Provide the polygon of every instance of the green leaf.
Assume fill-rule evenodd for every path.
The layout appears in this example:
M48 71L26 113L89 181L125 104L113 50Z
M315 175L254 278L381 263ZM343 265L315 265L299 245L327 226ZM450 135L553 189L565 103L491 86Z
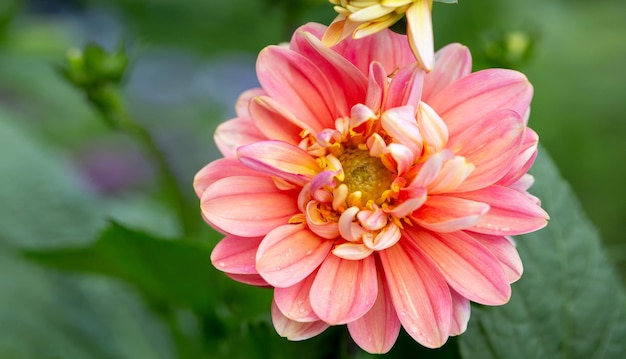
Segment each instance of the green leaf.
M200 244L176 240L159 239L142 232L133 231L113 222L100 236L97 241L87 247L68 248L45 251L39 250L25 251L26 257L46 266L64 270L102 274L120 279L138 288L148 300L194 310L199 313L205 314L214 313L214 300L210 285L213 275L211 268L209 247Z
M550 224L543 230L517 238L518 248L524 264L525 272L520 281L513 285L513 294L510 303L500 307L474 307L467 332L461 336L459 341L463 357L484 359L495 358L519 359L536 358L622 358L626 350L626 309L622 285L600 243L599 236L592 224L588 221L570 188L559 175L555 166L545 153L541 153L531 172L536 176L536 183L531 190L542 200L542 205L551 216Z

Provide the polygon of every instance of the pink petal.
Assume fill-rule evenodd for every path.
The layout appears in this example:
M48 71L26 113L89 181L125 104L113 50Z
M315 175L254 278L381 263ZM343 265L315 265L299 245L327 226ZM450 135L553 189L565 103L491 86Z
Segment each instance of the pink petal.
M415 109L411 106L401 106L385 111L381 116L381 124L384 130L397 142L409 148L416 157L420 155L422 150L422 140L415 115Z
M474 226L489 209L488 205L483 203L459 198L442 195L429 196L427 201L411 215L411 219L420 226L436 232L452 232L465 229Z
M201 198L204 191L207 187L218 180L228 177L235 176L251 176L266 177L264 173L257 172L244 166L235 158L221 158L210 163L204 167L195 175L193 183L194 189L199 198Z
M334 98L338 111L337 116L348 116L348 111L353 105L364 102L368 83L368 78L351 63L339 54L323 44L320 40L310 33L301 32L294 35L292 42L293 47L295 42L296 51L315 64L326 76L333 90Z
M373 306L377 296L378 290L376 275L376 265L373 256L369 256L362 260L346 260L330 254L322 264L311 288L311 304L315 312L321 320L332 325L341 324L351 322L361 317Z
M541 207L525 194L509 188L494 185L480 190L469 192L450 194L456 197L483 202L490 205L490 210L482 218L478 224L468 230L475 232L494 235L517 235L532 232L542 228L547 225L548 215Z
M359 40L347 39L333 47L333 49L350 61L363 73L368 77L370 64L375 61L381 63L387 75L389 75L409 64L413 63L415 59L407 42L406 36L397 34L390 30L383 30Z
M387 75L382 65L378 62L372 62L370 65L367 94L365 104L369 108L373 111L377 112L381 109L387 89L388 84Z
M333 239L339 237L339 230L337 222L331 219L326 218L320 211L320 206L319 202L313 201L309 201L306 206L306 218L307 224L310 230L314 233L323 238L328 239Z
M314 133L322 129L313 129L298 119L286 109L272 98L265 96L260 96L253 99L250 103L249 111L256 127L263 133L266 138L273 140L278 140L296 145L302 140L300 133L304 130Z
M486 187L495 183L503 177L511 167L523 140L525 127L522 120L517 113L510 110L500 110L485 116L459 134L450 138L447 146L456 154L464 157L467 161L475 166L474 170L469 176L455 191L470 191Z
M238 117L250 117L248 110L249 104L252 99L258 96L263 96L267 93L261 88L254 88L245 91L240 95L235 105L236 113Z
M279 191L271 179L259 177L241 176L234 176L219 180L211 185L205 190L201 199L201 207L203 215L216 227L228 233L245 237L255 237L264 235L274 228L287 223L290 218L298 212L296 200L297 193L290 191Z
M378 273L378 295L372 308L363 316L347 325L350 335L359 347L368 352L374 354L380 354L387 353L392 347L396 341L399 334L401 324L395 311L389 290L384 283L383 273Z
M435 65L432 72L425 76L423 90L422 101L429 102L431 96L438 93L443 89L457 80L471 73L472 65L472 61L470 52L468 48L458 43L453 43L444 47L435 53Z
M301 32L306 32L311 34L317 38L321 40L327 30L327 26L322 24L313 22L309 22L301 26L294 32L290 41L290 48L295 51L298 51L298 43L296 40Z
M523 74L513 70L497 69L488 69L469 74L431 96L428 103L445 121L451 138L464 131L468 127L477 122L486 115L499 109L509 109L515 111L522 117L524 113L528 111L533 92L532 86Z
M305 57L295 52L285 48L276 46L269 46L260 52L257 62L257 74L259 81L270 97L283 105L301 121L308 124L313 128L326 128L331 127L338 114L334 101L332 88L326 76L318 67Z
M263 141L240 147L237 151L238 157L242 164L256 171L266 173L272 176L280 178L301 186L307 183L321 171L320 167L315 159L305 151L298 147L281 141Z
M378 253L383 267L386 281L394 306L400 321L408 334L421 344L429 348L437 348L443 345L447 340L450 327L452 304L450 291L446 282L439 270L430 259L409 245L406 238L402 238L398 244Z
M386 110L407 105L415 109L419 103L422 93L422 89L424 78L424 70L415 63L414 63L399 71L396 75L394 75L389 86L388 96L385 105Z
M303 224L280 226L267 234L259 246L256 256L256 267L261 276L269 283L276 287L289 287L303 280L319 266L332 248L333 242L319 237L313 233Z
M338 245L332 250L332 254L340 258L348 260L361 260L369 256L373 253L373 249L369 248L362 243L356 243L346 242Z
M214 137L216 145L220 151L225 157L232 158L236 158L236 151L238 147L252 143L262 141L267 139L254 125L252 121L249 117L238 117L224 122L217 127Z
M503 268L509 282L512 283L518 280L521 276L523 272L523 264L513 241L513 240L504 236L494 236L478 233L468 232L469 235L482 244L493 253L500 262Z
M289 319L279 309L273 300L271 310L272 322L278 334L292 341L300 341L308 339L321 333L330 326L322 321L308 322L300 322Z
M487 305L500 305L508 302L511 292L510 286L500 262L490 251L470 236L462 232L444 233L435 233L428 231L411 229L406 231L406 236L412 239L412 243L435 262L451 287L463 296L475 302Z
M407 34L409 42L418 63L427 71L431 71L434 66L434 48L432 27L431 8L432 1L427 0L418 0L409 6L406 12L407 26Z
M256 274L243 274L225 273L226 276L238 282L249 285L260 287L271 287L260 275Z
M436 153L444 149L448 141L449 136L447 127L445 123L433 109L424 102L419 102L417 117L418 119L417 123L422 137L423 144L425 148L425 154L428 155L432 153Z
M388 155L390 155L396 165L395 166L396 172L399 176L403 176L406 172L410 170L415 161L416 156L419 156L419 152L415 152L410 148L402 144L396 143L392 143L387 146Z
M453 192L464 182L475 169L475 167L472 163L468 163L464 157L460 156L454 156L453 158L446 160L435 178L428 186L428 192L431 194L439 194Z
M256 253L259 245L264 237L241 237L232 235L228 235L218 243L211 253L211 260L213 265L218 269L224 272L236 274L258 274L256 267Z
M524 176L533 164L537 156L538 136L535 131L529 128L526 128L523 142L518 154L514 159L510 169L508 171L496 184L507 187L511 186Z
M471 314L471 308L470 301L466 298L456 292L455 290L451 289L452 303L453 307L452 314L451 326L449 336L455 336L461 334L467 329L467 325Z
M309 298L311 287L317 273L317 271L315 271L306 278L292 286L284 288L275 288L274 293L274 300L277 306L280 310L287 318L300 322L310 322L319 321L319 319L312 309Z

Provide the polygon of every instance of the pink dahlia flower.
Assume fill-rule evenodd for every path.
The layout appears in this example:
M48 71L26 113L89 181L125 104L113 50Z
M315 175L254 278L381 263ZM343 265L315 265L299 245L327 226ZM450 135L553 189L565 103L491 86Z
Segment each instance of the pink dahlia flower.
M468 49L455 43L438 51L433 71L428 74L417 64L405 37L386 30L359 40L348 38L329 49L320 39L327 28L311 23L297 30L288 46L268 46L258 56L257 71L261 87L243 93L236 107L238 116L218 126L214 140L225 157L209 164L196 175L194 184L205 220L226 236L212 252L212 264L239 282L274 288L272 319L279 334L295 341L315 336L331 325L346 324L354 341L367 352L386 353L394 344L401 326L420 344L432 348L443 345L448 337L464 332L470 315L470 301L486 305L502 305L510 299L512 283L522 275L522 264L510 236L534 231L546 226L548 215L540 208L539 201L527 192L533 178L526 173L536 156L538 136L526 126L533 89L526 77L517 71L494 69L471 73L471 58Z

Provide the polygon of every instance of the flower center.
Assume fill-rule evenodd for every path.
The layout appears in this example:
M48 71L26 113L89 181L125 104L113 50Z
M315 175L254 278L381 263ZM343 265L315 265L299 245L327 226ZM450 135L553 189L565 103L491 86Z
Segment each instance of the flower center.
M385 167L380 158L370 156L368 151L355 148L345 150L338 158L342 165L344 176L343 184L347 186L350 193L360 192L361 196L361 203L364 205L371 200L380 205L383 201L382 195L384 191L388 190L393 180L391 172Z

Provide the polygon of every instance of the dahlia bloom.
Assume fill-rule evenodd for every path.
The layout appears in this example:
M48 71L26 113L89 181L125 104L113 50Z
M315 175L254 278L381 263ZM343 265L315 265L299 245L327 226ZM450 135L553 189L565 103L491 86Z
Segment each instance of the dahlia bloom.
M409 43L419 64L428 71L432 70L434 63L434 50L431 12L433 0L374 0L368 1L356 0L329 0L330 3L335 4L334 8L338 15L323 36L323 42L328 45L332 45L351 35L356 39L371 35L389 27L406 15L407 23L407 31Z
M224 157L205 166L193 180L205 221L225 235L211 254L213 264L233 279L248 284L273 288L272 320L279 334L296 341L317 335L331 325L346 324L354 341L367 352L384 353L392 348L401 326L418 342L431 349L443 345L448 337L464 332L470 315L470 301L486 305L502 305L510 299L512 283L522 275L522 264L510 236L534 231L546 225L548 217L528 190L533 178L526 173L536 157L538 136L526 126L533 89L523 74L512 70L492 69L471 73L470 51L458 44L449 45L436 53L434 70L428 74L416 63L405 37L386 29L363 39L348 38L329 48L320 41L326 27L310 23L297 30L288 45L266 47L258 57L257 72L261 87L243 92L236 106L237 117L219 125L214 138Z

